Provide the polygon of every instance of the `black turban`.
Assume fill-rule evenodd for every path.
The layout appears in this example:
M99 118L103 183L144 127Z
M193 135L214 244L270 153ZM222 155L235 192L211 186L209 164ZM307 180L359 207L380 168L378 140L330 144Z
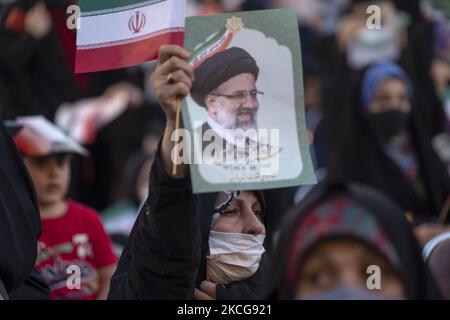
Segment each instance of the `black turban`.
M191 92L191 96L198 105L205 107L205 97L215 89L228 80L240 74L246 73L250 73L254 75L256 80L258 78L259 70L255 60L248 52L241 48L233 47L215 54L207 59L194 71L195 79Z

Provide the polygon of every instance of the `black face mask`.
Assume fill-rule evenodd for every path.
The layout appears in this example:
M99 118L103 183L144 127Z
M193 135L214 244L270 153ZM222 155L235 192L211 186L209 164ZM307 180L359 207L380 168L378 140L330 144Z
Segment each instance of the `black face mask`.
M409 121L409 114L402 111L397 110L393 110L375 114L366 114L370 125L375 131L377 135L381 138L383 142L387 142L391 138L397 135L406 129Z

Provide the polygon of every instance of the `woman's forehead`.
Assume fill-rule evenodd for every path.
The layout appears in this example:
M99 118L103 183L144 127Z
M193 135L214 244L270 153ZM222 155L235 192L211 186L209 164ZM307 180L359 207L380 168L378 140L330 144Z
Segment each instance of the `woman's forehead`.
M387 91L396 91L400 90L406 92L407 90L407 85L404 81L399 78L395 77L391 77L386 79L376 88L376 93L380 94L379 93Z

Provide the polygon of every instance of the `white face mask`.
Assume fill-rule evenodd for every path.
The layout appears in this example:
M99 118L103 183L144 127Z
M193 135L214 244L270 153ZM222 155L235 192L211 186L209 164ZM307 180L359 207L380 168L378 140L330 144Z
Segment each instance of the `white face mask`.
M378 61L383 60L396 60L400 57L402 48L401 35L406 31L409 24L409 19L407 15L403 14L397 14L384 23L381 29L370 30L365 26L360 29L356 36L350 44L347 53L347 61L350 67L354 69L361 69Z
M235 233L229 233L210 231L209 242L210 253L207 257L207 279L212 282L224 285L251 277L258 270L261 258L265 251L263 244L266 235L254 235Z
M350 67L354 69L361 69L379 60L396 60L400 57L401 51L400 44L395 33L391 29L386 28L379 30L370 30L363 28L358 33L356 37L350 45L347 51L347 61Z

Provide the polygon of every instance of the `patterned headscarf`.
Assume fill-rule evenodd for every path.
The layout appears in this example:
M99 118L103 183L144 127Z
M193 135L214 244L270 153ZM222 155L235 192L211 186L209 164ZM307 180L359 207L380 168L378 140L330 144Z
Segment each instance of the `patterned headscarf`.
M364 208L351 201L349 197L343 196L337 196L315 208L311 209L300 222L290 244L289 250L288 269L286 280L284 287L284 294L294 291L299 279L299 267L306 253L316 244L320 241L328 238L341 237L350 237L366 243L375 249L393 266L399 269L401 264L392 244L374 217Z

